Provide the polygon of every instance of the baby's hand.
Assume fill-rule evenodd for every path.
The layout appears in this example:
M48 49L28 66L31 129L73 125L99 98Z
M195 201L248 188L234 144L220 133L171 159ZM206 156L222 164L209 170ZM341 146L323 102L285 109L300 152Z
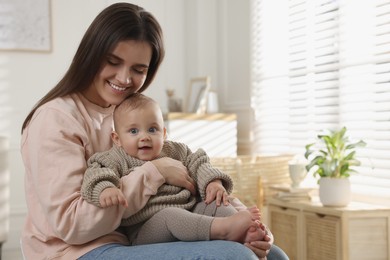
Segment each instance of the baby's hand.
M127 208L128 207L128 203L123 194L121 190L115 187L110 187L105 189L104 189L100 195L99 200L101 207L105 208L108 207L117 205L121 205Z
M222 201L225 206L229 205L228 195L225 188L223 187L222 182L221 180L214 180L207 185L206 190L206 194L205 203L208 204L215 200L216 202L216 206L220 206Z

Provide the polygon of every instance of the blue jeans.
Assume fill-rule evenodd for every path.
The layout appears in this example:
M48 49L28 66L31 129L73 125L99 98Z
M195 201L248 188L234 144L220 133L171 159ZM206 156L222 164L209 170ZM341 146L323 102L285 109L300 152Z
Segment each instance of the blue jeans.
M218 260L257 259L256 255L250 250L241 244L236 242L217 240L211 241L181 242L174 242L132 246L125 246L117 244L110 244L99 247L91 251L79 258L79 260L95 260L99 259L110 260L151 260L155 259L162 260L174 260L178 259L195 260L207 259L208 260ZM287 256L281 249L274 245L267 256L267 260L288 260Z

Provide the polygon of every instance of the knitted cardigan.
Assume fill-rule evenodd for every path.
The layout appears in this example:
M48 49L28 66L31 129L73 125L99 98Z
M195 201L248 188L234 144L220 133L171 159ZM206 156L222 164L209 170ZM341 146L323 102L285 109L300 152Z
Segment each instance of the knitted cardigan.
M105 188L112 187L120 187L120 177L131 173L135 167L140 166L146 162L127 155L123 148L115 145L108 151L97 153L90 157L87 163L88 167L85 174L81 190L82 197L90 203L100 206L99 199L100 194ZM207 185L213 180L220 179L229 195L233 189L233 183L231 177L211 165L208 157L202 148L193 153L186 144L170 141L165 141L162 151L158 158L169 157L181 161L187 168L191 177L193 178L197 185L197 189L202 200L205 199ZM179 187L167 184L163 184L158 190L156 195L151 196L144 208L135 214L126 219L123 219L121 224L125 226L133 225L144 222L160 210L167 207L177 207L189 210L194 206L197 201L197 197L192 195L189 190Z

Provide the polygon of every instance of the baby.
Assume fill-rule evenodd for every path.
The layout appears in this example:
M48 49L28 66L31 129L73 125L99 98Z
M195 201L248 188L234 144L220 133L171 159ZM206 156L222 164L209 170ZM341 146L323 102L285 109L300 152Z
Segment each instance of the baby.
M264 226L260 223L260 210L256 207L247 208L237 199L232 200L234 206L229 203L228 195L232 190L233 185L231 177L210 165L208 155L201 149L193 152L184 144L166 140L166 131L161 110L157 103L152 99L142 94L135 93L122 102L114 111L114 130L111 136L114 143L113 148L108 151L95 154L88 161L88 168L85 174L81 192L85 200L100 207L107 207L121 205L128 208L128 203L120 188L120 178L131 173L134 168L155 159L166 157L181 161L188 170L190 176L196 183L198 194L194 195L189 190L172 185L164 184L158 189L157 193L146 199L144 207L134 214L123 219L121 225L126 227L129 239L132 245L173 241L216 240L214 239L235 241L243 243L262 240L266 233ZM222 198L217 198L216 193L222 194Z

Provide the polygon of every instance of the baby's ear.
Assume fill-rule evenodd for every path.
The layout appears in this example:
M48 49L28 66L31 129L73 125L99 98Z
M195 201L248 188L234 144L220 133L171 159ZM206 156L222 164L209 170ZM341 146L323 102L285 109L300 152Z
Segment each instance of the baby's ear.
M164 141L167 140L167 132L166 127L164 127L163 132Z
M112 131L111 134L111 138L115 145L117 145L119 148L121 145L120 140L117 132L116 131Z

